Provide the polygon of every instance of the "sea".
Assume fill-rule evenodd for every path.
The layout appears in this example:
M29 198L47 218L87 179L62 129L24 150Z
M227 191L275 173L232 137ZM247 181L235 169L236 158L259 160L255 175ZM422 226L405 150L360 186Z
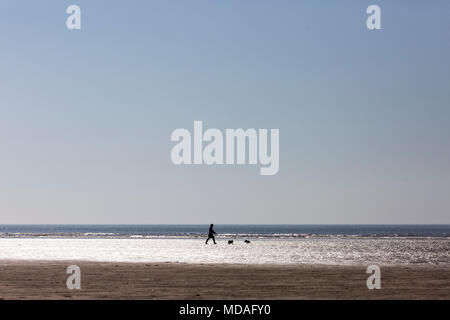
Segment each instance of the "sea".
M305 238L318 237L322 238L345 237L427 237L450 238L450 225L295 225L291 224L279 225L248 225L227 225L215 225L215 230L219 233L219 237L279 238ZM0 225L0 238L22 237L31 238L37 237L68 238L122 238L145 237L153 238L158 237L192 238L203 237L207 234L209 225Z
M213 227L217 233L215 246L212 241L205 245L209 225L0 225L0 260L75 260L117 262L199 263L262 264L285 264L380 265L417 264L450 265L450 225L234 225L218 224Z

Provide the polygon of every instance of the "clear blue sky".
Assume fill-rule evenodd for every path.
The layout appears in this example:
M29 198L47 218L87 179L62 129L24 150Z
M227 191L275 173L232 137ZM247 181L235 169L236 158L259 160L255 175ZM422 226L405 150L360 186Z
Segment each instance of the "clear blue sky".
M450 1L263 1L212 0L194 1L41 1L3 0L0 7L0 223L375 223L450 223ZM280 128L280 172L275 176L259 176L259 166L174 166L170 160L170 133L177 128L192 128L193 120L202 120L208 128ZM82 11L82 30L69 32L65 27L66 9L69 4L78 4ZM371 4L381 5L382 30L370 31L365 27L366 7Z

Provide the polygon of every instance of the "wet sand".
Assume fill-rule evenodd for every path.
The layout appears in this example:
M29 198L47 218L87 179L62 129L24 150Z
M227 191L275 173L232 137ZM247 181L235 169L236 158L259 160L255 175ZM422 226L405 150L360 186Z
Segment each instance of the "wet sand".
M235 265L156 263L124 263L73 261L0 261L0 299L450 299L450 267L425 265L381 266L381 290L367 290L366 281L369 276L366 272L366 266L294 265ZM66 286L66 267L73 264L78 265L81 269L81 290L68 290Z

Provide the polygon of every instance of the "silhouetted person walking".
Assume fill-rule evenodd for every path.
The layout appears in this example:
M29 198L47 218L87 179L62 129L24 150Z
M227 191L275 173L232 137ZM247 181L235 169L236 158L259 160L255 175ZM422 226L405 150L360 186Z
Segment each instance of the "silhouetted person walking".
M207 237L206 244L208 244L208 242L211 238L213 240L214 244L217 244L215 240L215 239L214 235L218 235L217 234L213 229L213 224L211 224L209 228L208 239Z

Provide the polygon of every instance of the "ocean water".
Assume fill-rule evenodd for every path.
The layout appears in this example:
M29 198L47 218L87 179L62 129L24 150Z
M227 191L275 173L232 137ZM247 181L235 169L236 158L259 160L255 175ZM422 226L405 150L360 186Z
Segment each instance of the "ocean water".
M429 237L450 238L450 225L216 225L215 229L219 237L230 238L236 237L257 238L299 238L370 237ZM159 238L202 238L207 234L209 225L0 225L0 238L22 237L29 238L37 237L77 238L134 238L138 237Z
M384 265L407 264L431 264L450 265L450 241L443 239L414 239L374 238L340 239L336 238L312 239L286 239L282 240L266 239L246 244L242 241L237 241L232 245L228 245L226 241L218 241L217 245L212 244L206 245L203 239L96 239L70 238L58 239L38 238L9 238L0 240L0 260L81 260L127 262L166 262L189 263L228 263L251 264L334 264L345 265L349 264L358 265L377 264Z
M217 239L218 245L204 243L208 225L170 226L92 226L34 226L2 225L0 229L0 260L80 260L118 262L148 262L211 263L268 264L318 264L363 265L433 264L450 266L450 225L423 226L327 226L263 225L216 225L215 230L220 234ZM226 243L229 239L235 240L231 246ZM244 239L249 239L251 243L244 243Z

